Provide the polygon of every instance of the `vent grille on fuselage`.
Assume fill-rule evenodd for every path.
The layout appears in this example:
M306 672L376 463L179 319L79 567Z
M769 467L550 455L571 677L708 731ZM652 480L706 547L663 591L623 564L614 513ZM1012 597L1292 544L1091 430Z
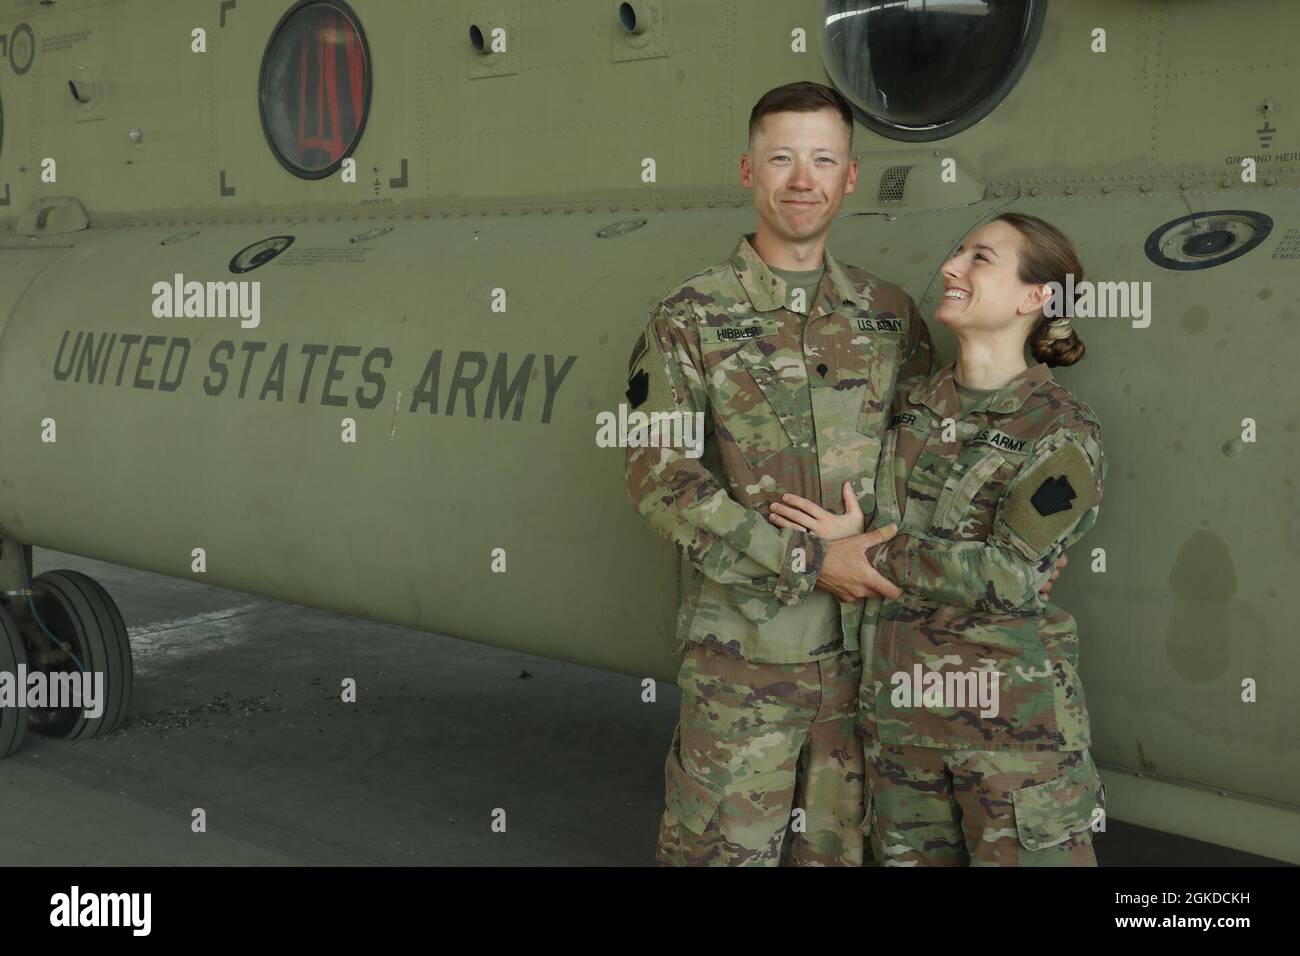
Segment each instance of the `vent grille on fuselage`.
M909 166L890 166L882 174L879 182L878 201L882 203L892 203L901 202L904 196L904 188L907 177L913 167Z

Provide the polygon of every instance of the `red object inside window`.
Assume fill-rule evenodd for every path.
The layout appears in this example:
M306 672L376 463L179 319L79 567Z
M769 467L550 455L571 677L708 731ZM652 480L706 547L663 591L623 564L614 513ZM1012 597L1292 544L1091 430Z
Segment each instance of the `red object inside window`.
M292 143L277 136L277 145L287 154L286 158L304 170L322 170L339 161L353 144L362 123L366 90L366 61L364 47L357 28L341 10L323 5L303 10L300 23L289 24L276 44L289 58L281 88L284 98L282 116L292 127Z

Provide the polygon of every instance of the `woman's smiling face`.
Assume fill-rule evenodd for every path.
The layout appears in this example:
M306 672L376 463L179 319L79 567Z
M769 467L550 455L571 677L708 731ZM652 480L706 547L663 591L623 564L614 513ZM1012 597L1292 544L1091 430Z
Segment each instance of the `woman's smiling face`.
M1023 239L1017 229L1005 222L993 221L973 231L943 265L944 295L935 311L935 320L955 330L1002 331L1013 325L1025 325L1026 334L1033 321L1026 322L1027 317L1036 315L1050 291L1043 284L1027 283L1019 278L1020 250Z

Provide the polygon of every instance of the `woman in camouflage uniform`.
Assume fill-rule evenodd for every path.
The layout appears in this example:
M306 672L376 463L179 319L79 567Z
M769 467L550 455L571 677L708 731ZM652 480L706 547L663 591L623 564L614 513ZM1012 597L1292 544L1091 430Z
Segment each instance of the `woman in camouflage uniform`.
M869 808L866 821L877 860L888 865L1096 865L1090 834L1103 818L1101 786L1091 755L1088 717L1077 669L1078 643L1074 618L1038 596L1064 549L1079 539L1096 520L1105 468L1098 421L1090 409L1050 377L1049 367L1074 364L1085 350L1067 317L1051 318L1043 310L1070 273L1078 285L1083 275L1073 245L1056 228L1034 217L1005 213L974 231L943 266L945 295L934 316L958 337L958 358L931 375L900 383L877 477L874 527L897 526L897 535L870 554L873 565L905 591L898 600L870 600L861 635L865 666L858 714L865 740ZM772 522L835 538L861 532L864 521L855 498L846 493L846 514L837 516L796 495L772 506ZM1039 364L1025 363L1026 344Z

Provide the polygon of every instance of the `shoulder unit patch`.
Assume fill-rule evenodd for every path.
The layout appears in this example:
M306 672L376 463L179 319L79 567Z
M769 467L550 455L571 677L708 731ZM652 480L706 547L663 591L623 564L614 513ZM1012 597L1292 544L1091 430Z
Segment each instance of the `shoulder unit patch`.
M1007 525L1037 553L1044 554L1065 535L1081 516L1096 503L1095 480L1087 456L1077 443L1068 441L1039 462L1011 488L1000 512Z

